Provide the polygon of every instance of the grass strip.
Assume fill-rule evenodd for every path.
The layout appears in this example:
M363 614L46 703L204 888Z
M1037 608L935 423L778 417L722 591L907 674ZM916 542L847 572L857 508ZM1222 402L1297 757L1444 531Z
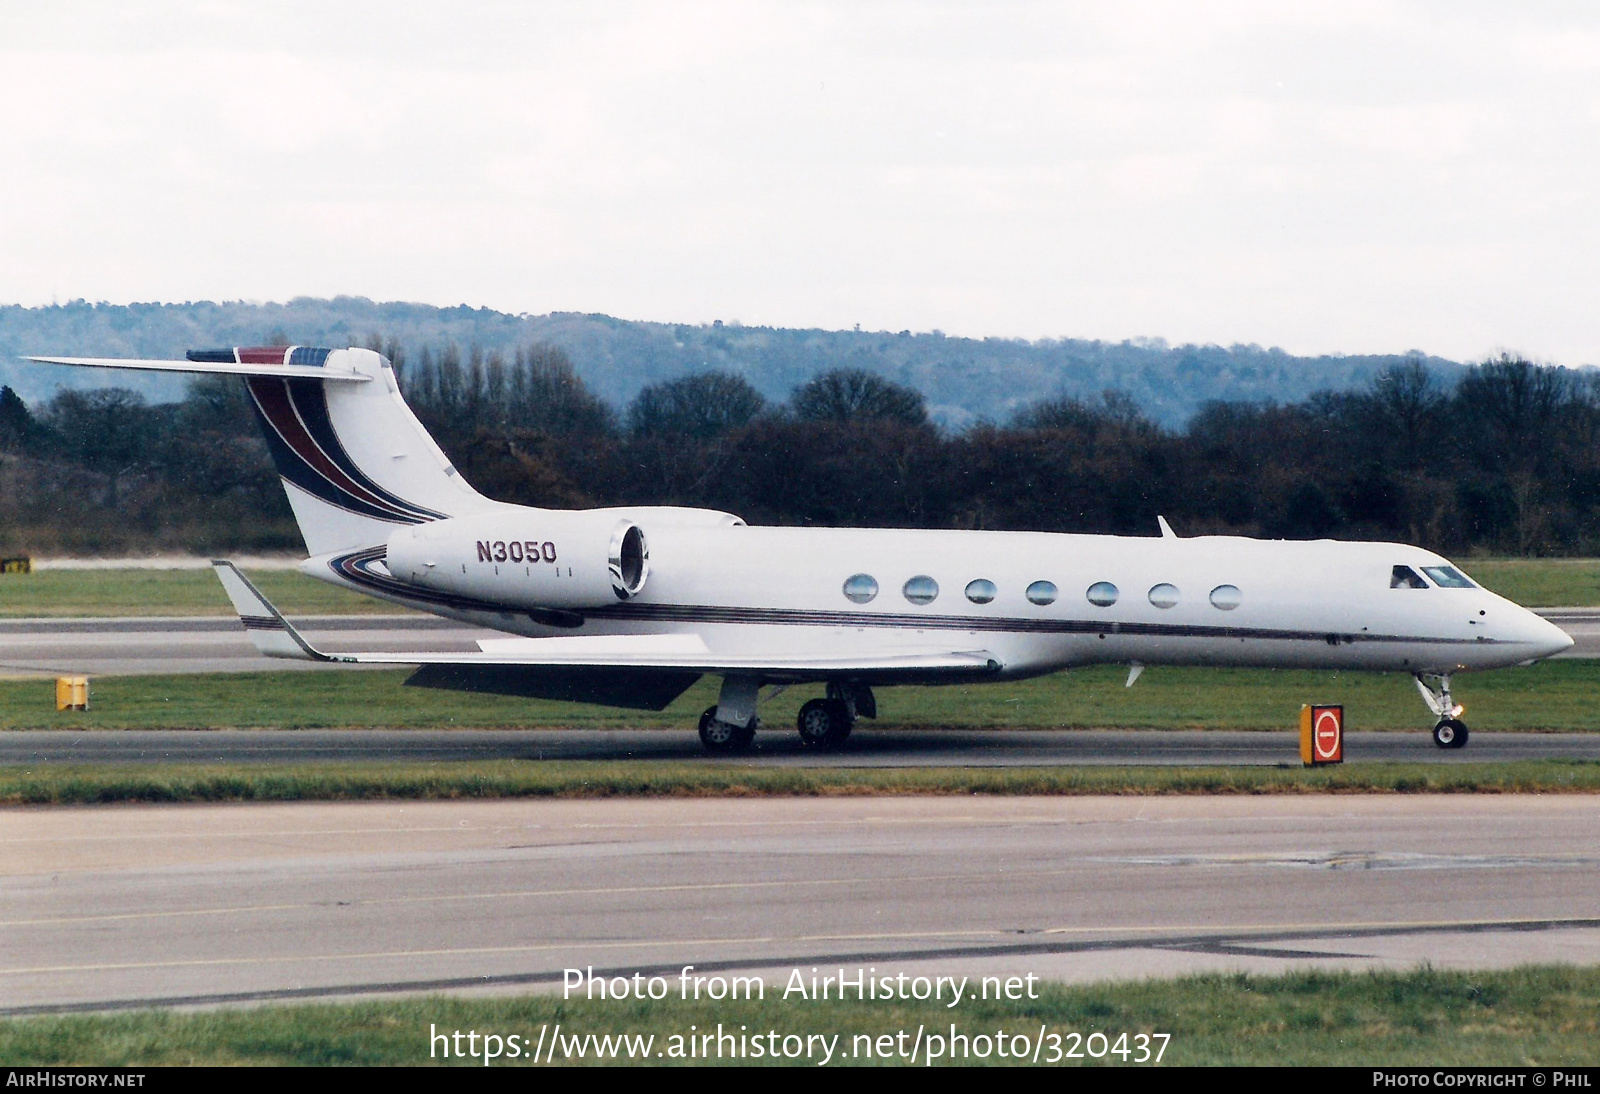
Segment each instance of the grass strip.
M283 765L165 765L133 764L0 766L0 805L66 805L250 801L345 801L395 799L833 796L906 795L1107 795L1415 793L1600 793L1600 761L1537 760L1467 765L1352 763L1335 768L1125 766L994 768L809 768L758 766L732 762L573 761Z
M878 1037L906 1032L901 1047L909 1047L917 1030L988 1037L988 1058L972 1055L984 1042L969 1042L967 1057L941 1063L1012 1065L1028 1062L993 1054L994 1033L1039 1039L1040 1027L1063 1036L1063 1053L1073 1033L1103 1054L1060 1063L1124 1065L1123 1056L1103 1050L1125 1032L1130 1056L1140 1033L1170 1033L1161 1062L1166 1065L1571 1066L1600 1063L1600 972L1596 968L1530 966L1496 971L1450 972L1424 967L1406 973L1294 973L1280 976L1202 975L1165 980L1078 985L1042 984L1037 999L1003 1003L969 999L953 1010L937 1003L782 1000L771 987L763 1000L728 1002L562 1000L551 995L477 999L434 997L351 1004L280 1006L184 1013L154 1010L112 1015L33 1018L0 1022L0 1061L12 1066L285 1065L424 1065L445 1063L484 1067L482 1060L430 1057L430 1031L473 1033L517 1036L550 1047L554 1027L586 1044L585 1059L554 1059L558 1063L705 1064L719 1061L670 1059L674 1038L698 1031L788 1035L837 1034L834 1065L906 1064L899 1055L879 1056ZM597 1060L590 1035L653 1035L634 1057ZM774 1062L764 1057L720 1061L743 1064ZM803 1058L784 1062L812 1066L820 1060ZM524 1056L498 1064L529 1066ZM1040 1063L1052 1055L1047 1036Z
M663 712L634 711L567 703L403 687L408 670L280 672L93 678L89 712L56 712L53 679L0 679L0 729L516 727L626 728L688 728L717 698L717 679L703 679ZM1408 675L1349 672L1151 667L1128 689L1125 666L1099 666L1068 671L1037 679L972 686L883 688L878 691L880 718L861 727L1044 728L1295 729L1302 703L1343 703L1349 729L1425 732L1432 723ZM1473 730L1600 731L1600 660L1563 660L1455 678L1455 693ZM823 691L821 685L796 686L760 708L770 732L791 733L800 704Z
M1519 604L1531 607L1587 606L1600 604L1600 559L1485 559L1466 560L1463 564L1469 574L1482 585Z

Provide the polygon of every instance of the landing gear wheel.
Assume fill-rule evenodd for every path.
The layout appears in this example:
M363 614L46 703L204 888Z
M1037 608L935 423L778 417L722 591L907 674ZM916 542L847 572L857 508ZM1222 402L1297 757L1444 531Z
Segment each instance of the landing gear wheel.
M830 699L812 699L802 707L797 718L797 726L802 743L808 747L820 749L831 749L839 747L849 735L852 728L849 708L842 700Z
M1435 744L1442 749L1457 749L1464 748L1468 742L1469 732L1466 724L1456 719L1446 718L1438 722L1432 732Z
M753 717L748 725L741 727L720 721L716 717L717 707L713 706L707 709L700 718L698 730L703 745L708 752L722 754L741 752L749 748L755 736L756 721Z

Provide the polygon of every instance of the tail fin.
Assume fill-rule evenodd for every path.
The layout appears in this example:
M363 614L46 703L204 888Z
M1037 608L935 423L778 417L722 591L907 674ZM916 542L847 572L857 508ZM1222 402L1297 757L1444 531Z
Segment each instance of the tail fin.
M233 350L244 364L246 356L271 353L283 364L314 364L370 376L371 384L330 383L311 379L250 375L246 381L268 444L310 555L385 543L396 525L413 524L489 509L496 504L476 492L460 476L402 399L389 361L371 350Z
M374 351L356 348L337 350L291 346L191 351L185 361L30 357L41 362L131 369L240 375L245 378L270 450L308 550L312 556L385 543L395 527L487 510L496 506L463 481L401 397L390 362Z

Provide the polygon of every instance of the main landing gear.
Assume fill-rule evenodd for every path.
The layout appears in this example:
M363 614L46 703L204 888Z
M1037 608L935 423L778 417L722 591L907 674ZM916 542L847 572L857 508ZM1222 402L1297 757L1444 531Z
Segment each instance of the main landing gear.
M717 719L718 706L712 706L703 713L699 721L699 735L705 749L712 753L729 753L745 751L752 744L758 724L758 719L752 716L742 727Z
M740 752L748 749L753 741L758 724L756 709L759 695L760 679L753 677L729 676L724 678L718 704L707 709L699 720L699 735L703 745L708 752L720 754Z
M811 700L802 706L797 719L797 727L803 746L821 750L830 750L840 747L848 737L858 716L876 718L875 698L869 687L863 684L829 681L825 698Z
M853 682L829 681L826 697L811 700L802 706L796 723L802 745L812 749L831 750L840 747L849 736L857 717L876 718L875 696L867 685ZM756 712L760 681L751 677L725 677L718 704L704 711L699 720L699 736L706 751L715 754L731 754L747 750L753 742L759 722Z
M1417 687L1427 705L1439 719L1432 731L1434 743L1442 749L1460 749L1466 746L1469 736L1468 726L1458 717L1464 712L1464 707L1454 703L1451 697L1449 674L1428 675L1418 673L1413 676ZM1437 686L1429 683L1429 679L1437 681Z

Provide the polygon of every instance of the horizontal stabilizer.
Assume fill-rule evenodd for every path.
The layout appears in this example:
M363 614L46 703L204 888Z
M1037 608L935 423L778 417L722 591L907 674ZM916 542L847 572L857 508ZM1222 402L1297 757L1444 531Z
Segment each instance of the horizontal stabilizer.
M368 382L372 377L350 370L309 365L290 365L271 363L242 363L230 361L208 361L34 356L28 356L23 359L39 363L149 371L166 371L196 374L216 374L286 378L303 378L347 382Z

